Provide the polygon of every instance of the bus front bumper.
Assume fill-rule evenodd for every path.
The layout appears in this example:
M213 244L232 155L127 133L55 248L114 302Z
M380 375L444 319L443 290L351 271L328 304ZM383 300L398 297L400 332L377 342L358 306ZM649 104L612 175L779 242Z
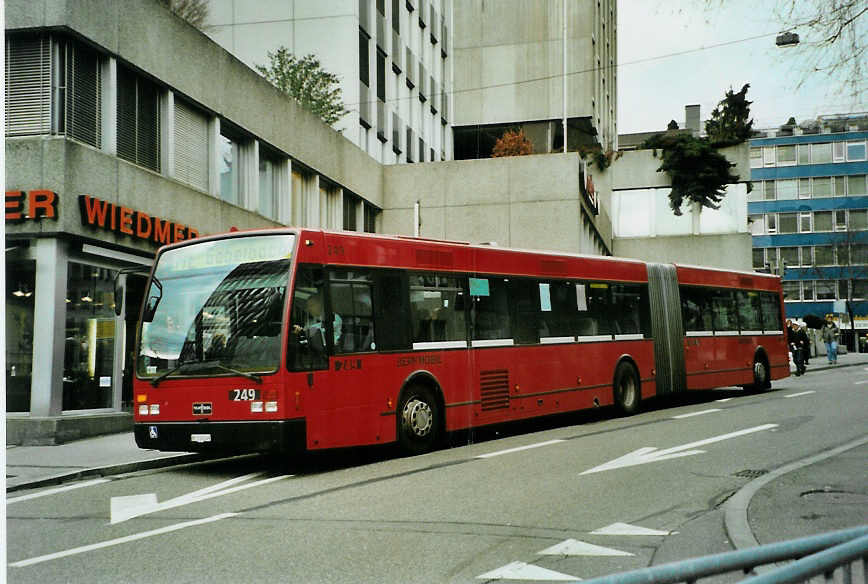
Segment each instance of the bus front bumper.
M189 452L237 453L254 452L284 452L305 450L306 442L306 428L304 419L269 421L170 422L134 423L134 433L136 442L139 448L166 451Z

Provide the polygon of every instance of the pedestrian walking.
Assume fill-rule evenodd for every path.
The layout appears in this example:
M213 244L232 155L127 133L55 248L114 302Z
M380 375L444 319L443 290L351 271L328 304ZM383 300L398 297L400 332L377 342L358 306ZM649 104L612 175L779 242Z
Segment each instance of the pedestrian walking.
M803 326L801 327L795 323L793 324L794 334L794 340L796 347L796 351L794 354L794 359L797 369L797 375L802 375L806 372L807 356L809 349L809 340Z
M828 363L833 365L837 364L837 353L838 341L840 332L838 327L833 320L832 315L827 315L825 323L821 330L821 336L826 346Z

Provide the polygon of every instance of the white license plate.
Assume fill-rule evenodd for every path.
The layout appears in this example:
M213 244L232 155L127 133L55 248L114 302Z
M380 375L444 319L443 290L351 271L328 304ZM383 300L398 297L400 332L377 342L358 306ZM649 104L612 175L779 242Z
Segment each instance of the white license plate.
M211 434L191 434L190 441L196 443L206 443L211 442Z

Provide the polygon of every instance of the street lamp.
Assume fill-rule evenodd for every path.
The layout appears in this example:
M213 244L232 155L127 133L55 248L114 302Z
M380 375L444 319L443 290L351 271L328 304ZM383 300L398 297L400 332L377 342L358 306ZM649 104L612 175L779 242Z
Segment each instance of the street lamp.
M799 44L799 34L792 32L783 32L776 37L776 45L779 47L787 47L794 46Z

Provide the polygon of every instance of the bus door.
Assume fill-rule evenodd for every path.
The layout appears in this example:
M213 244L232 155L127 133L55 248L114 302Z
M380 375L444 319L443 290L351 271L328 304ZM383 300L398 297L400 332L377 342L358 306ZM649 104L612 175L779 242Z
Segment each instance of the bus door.
M469 321L471 353L470 384L474 388L475 416L476 423L484 424L508 419L510 411L518 405L513 398L512 391L520 374L521 360L517 358L519 353L515 347L510 301L510 279L502 276L477 275L469 278Z
M658 395L686 390L685 359L685 348L692 357L688 344L692 341L685 338L682 322L681 304L675 266L668 264L648 264L649 294L651 309L651 323L654 342L656 377L656 386Z

